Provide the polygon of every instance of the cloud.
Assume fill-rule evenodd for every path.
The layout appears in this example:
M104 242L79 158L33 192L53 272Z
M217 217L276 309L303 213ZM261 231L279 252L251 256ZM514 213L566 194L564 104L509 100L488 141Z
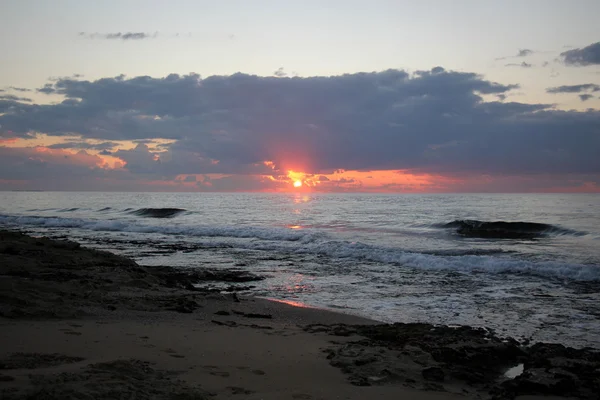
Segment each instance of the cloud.
M279 77L286 77L287 75L287 73L285 72L283 67L279 67L273 74L274 76Z
M140 40L154 38L158 37L158 31L152 34L143 32L129 32L123 33L119 32L113 33L93 33L79 32L78 36L83 37L90 39L94 39L98 38L100 39L115 40L125 40L123 41L132 40Z
M511 63L505 64L505 66L510 67L515 67L530 68L533 66L532 64L524 62L520 62L522 63Z
M560 54L564 62L568 66L579 66L600 65L600 41L590 45L582 48L578 48L566 51Z
M48 179L55 180L66 179L79 176L81 177L100 176L105 175L101 167L103 162L99 157L91 155L84 151L74 153L63 150L54 150L42 147L20 148L16 148L0 147L0 179L20 180L23 179Z
M36 89L37 92L39 92L47 94L51 94L55 92L55 90L53 86L53 84L47 83L41 88Z
M24 92L30 92L31 90L32 89L17 87L11 86L8 88L15 91Z
M511 176L521 174L600 174L600 162L595 151L600 147L597 129L600 124L600 112L592 110L584 112L556 110L551 104L529 104L507 101L505 96L520 86L493 82L477 74L436 68L412 73L396 70L325 77L263 77L238 73L228 76L171 75L161 78L145 76L104 78L91 81L63 77L40 89L66 98L62 103L45 105L0 101L0 136L28 138L35 132L66 138L76 135L81 140L69 143L69 148L96 149L88 143L96 143L125 163L121 173L129 179L154 180L172 180L181 175L214 176L208 180L201 180L202 190L215 189L232 190L237 183L250 190L258 186L273 187L272 180L292 170L320 176L339 169L350 171L403 170L421 174ZM108 145L121 140L138 142L135 148L126 150ZM157 139L171 139L160 149L148 145ZM484 101L497 95L505 101Z
M518 53L517 53L516 57L523 57L528 56L534 53L534 51L530 49L519 49Z
M595 92L600 91L600 85L588 83L589 84L569 85L549 88L545 90L548 93L556 94L559 93L570 93L591 92Z
M118 146L118 144L113 142L91 143L83 141L71 141L69 142L60 143L47 146L48 148L53 149L76 149L95 150L99 150L104 151L109 150Z
M592 98L593 98L593 96L589 94L580 94L579 97L581 101L586 101Z
M32 99L24 97L21 97L13 95L0 95L0 100L20 101L25 102L32 102Z
M512 56L507 56L496 58L496 60L503 60L513 58L520 58L529 56L535 53L535 51L530 49L519 49L516 55Z

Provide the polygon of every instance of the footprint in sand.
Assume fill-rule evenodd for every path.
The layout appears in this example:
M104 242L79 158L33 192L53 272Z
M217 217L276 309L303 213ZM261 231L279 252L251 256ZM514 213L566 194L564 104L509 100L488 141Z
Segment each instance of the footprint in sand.
M232 395L242 394L247 395L255 393L254 391L243 388L241 387L229 386L226 388L230 390Z

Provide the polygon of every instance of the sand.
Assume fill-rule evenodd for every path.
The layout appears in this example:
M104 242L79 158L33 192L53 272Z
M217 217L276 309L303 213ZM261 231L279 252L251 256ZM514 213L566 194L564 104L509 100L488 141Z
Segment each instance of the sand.
M144 268L123 257L80 247L77 243L38 238L0 230L0 398L5 399L397 399L512 398L533 399L542 394L557 394L564 398L596 398L600 390L600 356L596 351L571 349L558 345L525 346L482 329L437 327L425 324L384 325L358 317L292 305L193 287L195 282L250 282L262 278L241 270L184 272L168 267ZM504 370L524 362L524 373L514 379L503 377Z

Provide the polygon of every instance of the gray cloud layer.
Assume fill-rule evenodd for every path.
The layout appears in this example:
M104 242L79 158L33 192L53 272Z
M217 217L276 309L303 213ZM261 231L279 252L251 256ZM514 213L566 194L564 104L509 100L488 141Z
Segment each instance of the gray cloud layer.
M582 48L578 48L566 51L560 54L566 65L571 66L579 66L600 65L600 41L590 45Z
M489 174L551 173L564 174L599 174L600 166L597 150L600 146L600 112L557 111L547 104L528 104L513 102L483 102L482 95L504 95L519 86L491 82L474 73L448 71L437 67L429 71L420 71L412 75L398 70L327 77L262 77L240 74L202 78L194 74L183 76L173 74L161 79L143 76L128 79L123 76L95 80L61 79L42 88L42 92L64 95L66 99L58 105L31 105L5 100L0 102L0 135L27 137L34 131L60 136L81 135L82 139L97 139L105 141L166 138L176 141L157 157L142 140L135 149L114 151L113 155L125 160L131 173L157 177L172 177L178 174L268 174L274 172L262 163L272 159L277 173L289 168L315 173L327 173L337 169L408 169L419 172Z

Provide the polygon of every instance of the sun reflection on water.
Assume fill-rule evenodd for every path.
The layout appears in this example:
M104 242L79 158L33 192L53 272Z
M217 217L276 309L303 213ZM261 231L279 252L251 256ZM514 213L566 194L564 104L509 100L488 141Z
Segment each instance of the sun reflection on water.
M304 303L297 301L289 300L285 299L265 298L268 300L280 303L283 303L294 307L303 308L314 308Z

